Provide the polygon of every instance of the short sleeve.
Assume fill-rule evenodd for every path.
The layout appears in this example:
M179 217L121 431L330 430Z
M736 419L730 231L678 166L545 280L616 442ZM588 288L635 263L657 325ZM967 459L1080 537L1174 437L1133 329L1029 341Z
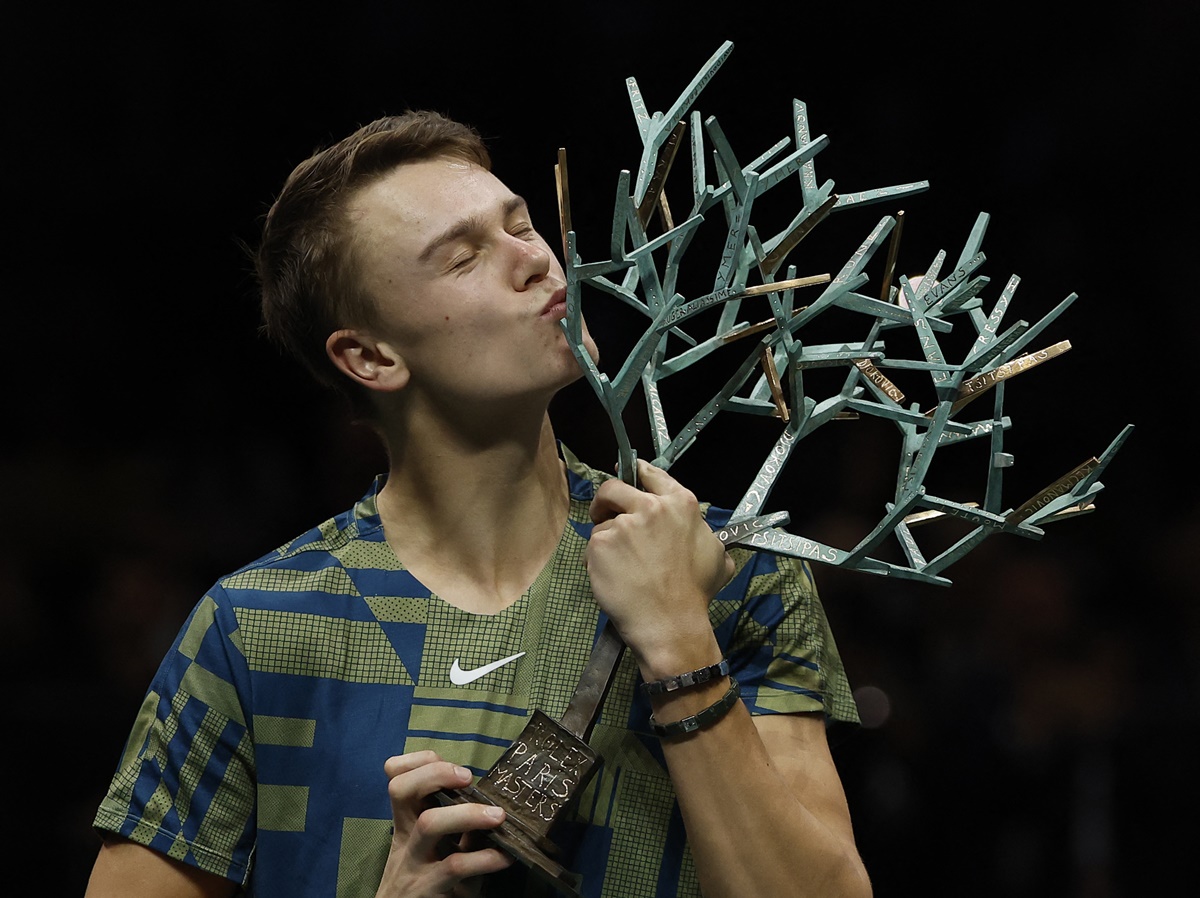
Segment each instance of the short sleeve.
M249 682L245 662L237 643L237 627L231 611L217 603L223 593L215 589L196 605L161 664L145 698L107 792L93 821L96 829L117 834L205 870L244 884L248 876L255 823L255 780L253 744L240 691Z
M714 600L709 610L716 634L729 659L732 673L742 687L742 699L752 714L822 712L828 724L858 724L860 720L838 649L808 564L793 557L735 547L729 550L737 565L734 577Z

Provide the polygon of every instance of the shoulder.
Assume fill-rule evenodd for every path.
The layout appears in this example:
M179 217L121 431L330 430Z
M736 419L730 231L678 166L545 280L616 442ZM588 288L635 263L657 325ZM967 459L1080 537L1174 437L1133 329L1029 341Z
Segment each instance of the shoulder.
M572 500L583 501L590 501L601 484L607 480L612 479L613 475L603 473L582 461L568 448L560 441L558 445L560 455L566 467L570 495Z
M386 541L375 501L384 478L378 477L364 496L350 508L322 522L260 557L219 578L210 593L218 603L239 607L254 606L278 607L284 600L293 604L298 596L362 595L364 580L370 580L373 572L396 572L402 567Z

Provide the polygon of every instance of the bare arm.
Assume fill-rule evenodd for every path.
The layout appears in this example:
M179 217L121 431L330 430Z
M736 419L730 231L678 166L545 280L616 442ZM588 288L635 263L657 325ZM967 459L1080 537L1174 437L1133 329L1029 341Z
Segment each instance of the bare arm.
M169 857L137 843L116 837L108 837L103 842L92 871L85 894L86 898L207 898L227 898L235 893L238 884L230 880Z
M819 715L775 715L753 718L739 701L727 716L710 728L683 738L664 741L663 749L679 801L704 894L710 898L756 894L869 896L870 885L856 848L846 798L826 742L824 724Z
M740 701L719 722L686 736L663 739L663 750L680 805L705 898L773 894L857 898L871 895L870 883L855 846L846 799L825 738L823 722L818 715L775 715L754 719ZM597 600L612 618L647 681L710 665L722 657L707 615L709 600L730 577L732 562L702 518L695 497L664 472L639 461L641 491L615 480L601 486L591 512L596 523L588 551L588 567ZM729 687L729 679L721 678L703 685L653 697L654 716L661 724L679 720L717 702Z

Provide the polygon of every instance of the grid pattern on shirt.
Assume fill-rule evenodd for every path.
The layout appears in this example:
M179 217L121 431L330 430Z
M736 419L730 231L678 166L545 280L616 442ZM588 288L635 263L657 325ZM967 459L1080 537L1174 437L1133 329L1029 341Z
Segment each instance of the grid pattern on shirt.
M619 782L611 826L613 831L612 849L601 898L623 898L627 896L647 894L648 884L657 882L666 844L667 823L674 805L674 796L669 779L662 775L644 774L635 770L625 769Z
M374 541L362 539L350 541L343 546L339 546L333 554L349 569L372 569L382 571L402 570L403 566L389 545L384 540Z
M428 619L429 599L425 597L386 596L371 596L366 598L366 603L377 620L382 622L405 623L423 623Z
M353 817L345 817L342 822L342 833L335 898L355 898L359 896L373 896L378 888L381 873L385 865L392 833L392 821Z
M542 620L539 629L539 661L532 699L534 706L556 720L564 713L590 657L592 640L587 636L580 638L581 634L595 634L600 612L592 596L583 558L587 542L570 527L565 530L540 599Z
M359 621L321 615L254 608L238 608L235 615L242 630L247 663L252 671L330 678L352 682L412 685L412 680L377 621Z
M502 615L472 616L429 596L394 557L374 513L374 490L352 509L243 570L201 602L173 660L165 665L148 700L153 726L135 728L131 747L95 820L101 828L112 829L224 876L241 879L255 846L256 888L294 894L306 850L334 825L343 842L336 872L338 898L370 894L387 849L390 823L385 798L379 809L346 805L325 765L286 766L310 751L304 729L274 732L256 748L238 715L248 713L287 722L315 721L317 738L344 760L359 747L322 723L337 709L355 707L404 708L403 727L385 741L388 753L423 739L456 760L466 750L477 773L485 772L523 726L533 707L560 718L585 666L600 617L583 564L592 487L607 477L568 459L573 474L570 522L550 563L524 597ZM602 894L631 898L698 895L691 858L679 837L674 797L656 740L646 732L646 702L636 689L639 673L626 652L590 741L604 760L575 811L595 827L583 830L578 863L593 877L587 893L594 894L606 863L612 868ZM714 601L710 614L727 654L739 646L758 683L744 683L747 705L758 713L821 709L840 719L853 719L853 701L806 565L737 549L740 581ZM266 833L254 841L255 781L307 786L320 824L304 832ZM522 651L527 655L461 687L449 682L448 666L476 667ZM378 762L373 756L365 766L348 767L339 775L374 780ZM276 821L294 829L299 819L296 792ZM414 685L400 657L420 660L420 683ZM266 693L287 697L286 703L262 704ZM305 684L286 684L288 675L304 678ZM208 749L219 733L220 752ZM359 863L365 879L350 874Z
M520 646L528 603L523 597L494 616L471 614L443 601L430 600L421 665L422 676L421 685L433 688L451 688L455 686L450 679L451 666L457 662L459 668L469 671L510 656L522 650ZM508 663L458 688L465 693L482 691L512 694L519 663Z
M228 576L222 582L226 589L242 589L269 592L325 592L335 595L356 594L353 582L340 566L332 566L313 571L269 567L252 567Z
M129 741L142 747L124 758L97 813L94 825L116 832L165 852L173 858L193 860L199 868L225 877L232 874L243 822L254 812L253 749L246 729L181 689L168 696L147 695L147 710L156 705L162 716L141 714ZM186 744L189 762L180 767L173 791L151 773L169 767L171 748ZM231 758L220 754L221 738L233 733L235 740ZM215 787L207 780L215 771L219 779ZM202 789L204 797L202 805L195 802Z

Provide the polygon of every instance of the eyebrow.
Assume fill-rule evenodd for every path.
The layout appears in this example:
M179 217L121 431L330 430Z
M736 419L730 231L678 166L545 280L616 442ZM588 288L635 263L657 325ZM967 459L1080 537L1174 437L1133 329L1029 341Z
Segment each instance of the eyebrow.
M470 233L483 230L485 226L483 217L479 215L471 215L460 220L435 237L427 244L418 257L418 262L425 263L442 247L459 239ZM514 195L503 203L501 210L503 219L507 219L517 211L527 207L526 199L518 195Z

